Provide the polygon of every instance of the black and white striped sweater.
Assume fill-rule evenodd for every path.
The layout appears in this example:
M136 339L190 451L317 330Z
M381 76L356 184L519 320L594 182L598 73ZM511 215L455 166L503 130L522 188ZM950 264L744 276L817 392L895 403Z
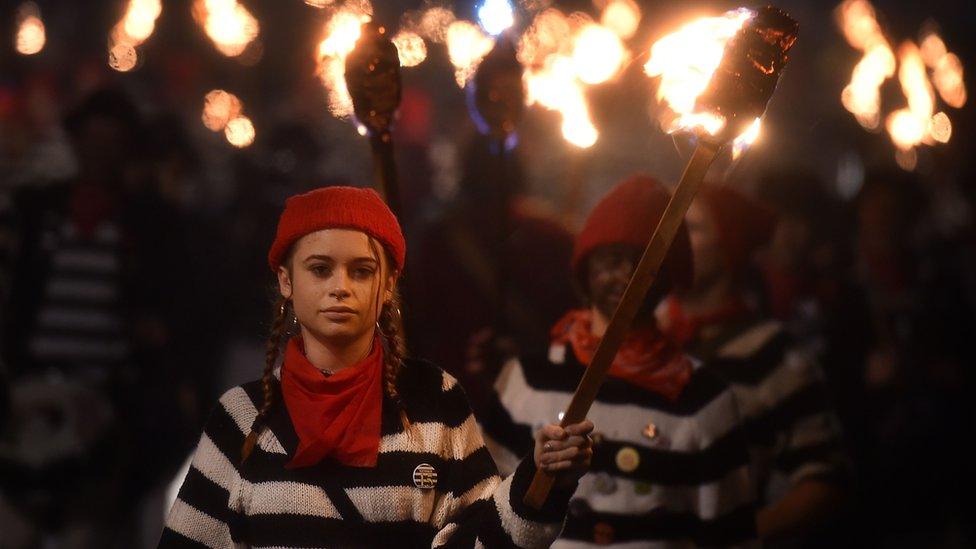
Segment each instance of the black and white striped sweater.
M727 381L731 386L744 419L752 457L753 477L758 483L759 493L769 501L775 501L791 486L803 480L813 478L842 483L850 474L850 464L843 447L841 425L831 406L822 371L810 353L797 346L779 322L749 319L726 327L721 334L707 341L694 344L688 352L703 362L703 367Z
M396 404L384 398L380 450L376 468L354 468L327 461L301 470L284 468L299 442L284 405L275 405L249 459L239 467L241 446L261 404L261 382L252 382L225 392L206 425L187 476L168 517L159 546L165 548L190 547L407 547L548 547L561 529L570 492L556 492L541 512L526 508L521 501L535 471L531 456L522 461L513 475L501 479L484 443L465 396L454 378L427 362L406 360L397 387L411 423L407 431L403 427ZM280 388L275 384L276 399L280 402Z
M696 369L678 401L672 402L659 395L616 378L608 377L587 417L595 423L595 447L591 471L583 477L570 504L566 527L553 547L587 547L594 544L625 548L751 545L755 536L755 499L749 474L747 446L733 395L725 383L709 373ZM518 466L516 457L532 446L532 430L561 416L584 369L569 346L552 346L548 355L530 353L506 364L496 382L496 400L481 418L488 446L502 471Z

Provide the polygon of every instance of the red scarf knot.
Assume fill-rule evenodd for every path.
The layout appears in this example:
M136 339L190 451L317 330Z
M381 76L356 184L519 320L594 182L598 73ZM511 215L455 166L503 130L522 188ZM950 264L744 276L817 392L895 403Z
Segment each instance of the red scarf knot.
M372 351L365 359L328 376L309 362L305 355L303 343L300 338L296 337L288 341L281 373L281 384L284 401L299 440L295 454L285 467L298 468L314 465L328 458L345 465L357 467L375 467L378 458L381 430L383 349L378 339L374 340Z
M610 375L659 394L672 401L677 400L690 379L693 369L689 360L654 326L635 328L629 333L620 348L609 370ZM593 313L589 310L571 310L551 329L552 344L569 344L577 358L586 366L590 364L601 339L593 335L591 331Z

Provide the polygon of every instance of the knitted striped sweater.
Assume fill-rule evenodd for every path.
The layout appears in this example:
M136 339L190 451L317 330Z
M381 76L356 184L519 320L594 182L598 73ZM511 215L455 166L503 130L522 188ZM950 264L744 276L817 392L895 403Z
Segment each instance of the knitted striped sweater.
M727 328L723 333L709 342L696 345L688 352L703 361L703 367L730 383L746 424L754 475L761 494L771 501L777 500L788 487L806 479L816 478L839 482L849 477L851 466L844 450L839 420L830 405L823 373L810 354L800 350L779 322L749 320Z
M612 377L607 379L588 415L595 425L594 455L591 470L583 477L570 504L566 527L553 547L587 547L595 544L629 548L750 545L755 538L755 499L748 468L748 451L737 408L729 387L710 373L696 369L678 400L672 402L655 393ZM502 471L518 466L516 457L532 445L532 430L559 417L585 368L567 345L554 345L548 354L527 354L506 364L496 382L496 400L482 418L488 447Z
M354 468L327 461L309 468L285 469L298 441L285 406L275 405L249 459L239 467L241 447L261 404L261 382L251 382L224 393L205 427L189 472L168 517L159 547L192 547L374 547L388 545L399 547L548 547L561 528L570 492L556 491L542 511L525 508L521 501L535 471L531 456L522 461L513 474L501 479L484 443L465 396L454 378L427 362L407 360L397 383L411 425L404 431L397 405L385 398L383 405L382 436L376 468ZM280 387L275 383L276 402L280 403Z

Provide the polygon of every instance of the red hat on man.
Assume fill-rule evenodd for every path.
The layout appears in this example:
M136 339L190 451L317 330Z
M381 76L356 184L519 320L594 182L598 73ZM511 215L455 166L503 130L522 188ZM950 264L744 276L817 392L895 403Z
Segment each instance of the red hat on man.
M635 175L615 186L592 210L575 242L572 259L572 269L578 281L585 281L585 267L588 256L597 248L604 245L619 244L631 245L644 250L659 222L670 199L670 193L660 182L646 175ZM660 272L667 273L673 286L684 288L690 286L693 278L693 268L691 248L687 228L682 221Z
M396 271L402 271L405 261L406 243L398 220L375 190L341 186L321 188L288 198L278 224L276 236L268 253L268 264L272 271L276 271L291 245L305 235L324 229L350 229L360 231L378 240L391 255Z

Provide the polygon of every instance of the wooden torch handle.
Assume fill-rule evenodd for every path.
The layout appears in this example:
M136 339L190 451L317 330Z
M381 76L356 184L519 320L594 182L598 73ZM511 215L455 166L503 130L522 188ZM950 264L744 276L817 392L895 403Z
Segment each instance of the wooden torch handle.
M585 370L561 422L562 426L578 423L584 420L637 313L664 260L679 227L721 145L702 141L696 148L638 264L589 366ZM538 469L524 499L525 504L535 509L542 509L555 478L548 473Z
M388 206L394 214L399 217L401 213L401 207L398 181L394 156L392 135L388 130L371 133L370 139L374 168L374 176L379 190Z

